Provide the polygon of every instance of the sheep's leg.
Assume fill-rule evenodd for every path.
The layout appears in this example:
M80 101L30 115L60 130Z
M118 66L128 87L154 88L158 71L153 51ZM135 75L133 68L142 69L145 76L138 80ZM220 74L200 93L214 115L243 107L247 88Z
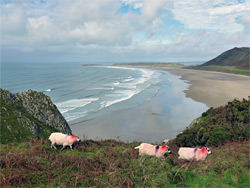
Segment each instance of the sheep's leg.
M57 149L54 144L56 143L52 143L51 145L51 149L53 147L55 149Z
M70 145L71 151L73 150L72 147L72 145Z
M64 149L65 145L64 144L61 150L62 151Z

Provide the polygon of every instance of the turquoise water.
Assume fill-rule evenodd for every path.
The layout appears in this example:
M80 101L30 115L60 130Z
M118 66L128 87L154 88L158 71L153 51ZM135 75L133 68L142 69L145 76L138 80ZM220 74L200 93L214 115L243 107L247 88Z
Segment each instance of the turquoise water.
M129 141L134 140L156 141L166 137L173 137L181 130L186 127L189 123L207 109L206 105L194 101L185 97L183 90L187 89L188 85L176 76L172 75L165 71L136 68L125 68L110 66L82 66L81 64L51 63L36 64L26 63L2 63L1 68L1 88L7 89L14 93L29 89L40 91L49 96L69 123L73 132L81 136L85 135L92 139L103 139L119 137L123 140ZM157 137L158 134L158 139L152 139L149 137Z

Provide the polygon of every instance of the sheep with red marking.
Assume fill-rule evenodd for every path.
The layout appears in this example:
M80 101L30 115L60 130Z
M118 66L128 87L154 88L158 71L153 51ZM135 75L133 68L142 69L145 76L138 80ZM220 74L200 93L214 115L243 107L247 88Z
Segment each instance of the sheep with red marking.
M153 145L146 143L141 143L140 145L134 148L135 149L139 149L139 155L144 155L155 156L159 158L159 157L163 157L165 155L163 154L169 153L170 155L171 151L170 148L167 146L159 146Z
M179 157L177 158L182 159L189 161L194 159L194 160L198 161L202 161L206 159L207 155L208 155L212 153L209 148L205 147L204 147L200 149L196 148L182 147L180 147L178 152L179 156Z
M80 140L78 136L74 135L69 135L57 132L55 132L50 135L49 139L51 142L51 149L53 146L56 150L55 144L58 145L63 145L62 149L60 150L63 150L65 146L70 146L70 147L72 151L72 146L75 142L79 142Z

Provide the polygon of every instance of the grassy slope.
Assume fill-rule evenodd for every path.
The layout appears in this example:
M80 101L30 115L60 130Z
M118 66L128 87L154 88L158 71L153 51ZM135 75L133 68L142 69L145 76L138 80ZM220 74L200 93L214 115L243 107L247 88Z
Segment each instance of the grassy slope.
M128 67L126 66L133 67L140 67L144 68L142 67L149 68L182 68L184 65L180 63L126 63L122 64L114 64L114 66L123 66Z
M249 141L229 143L219 147L210 147L213 153L204 162L186 162L177 158L177 146L173 145L171 146L173 153L164 160L153 157L140 157L137 150L133 149L139 143L133 143L129 144L112 140L100 141L93 141L89 140L76 144L73 151L68 148L62 151L51 149L48 141L44 141L30 140L29 142L16 144L3 145L1 148L1 171L1 179L0 186L42 187L46 186L51 187L61 186L78 187L87 187L91 186L106 187L139 187L151 187L155 186L168 187L174 187L178 186L185 187L249 187Z
M191 66L185 67L183 68L191 69L202 70L209 71L222 72L236 74L245 75L250 76L250 70L242 69L240 69L234 66L226 66L212 65L208 65L206 66Z
M250 48L248 47L243 47L241 48L234 48L224 52L215 58L207 62L200 66L214 65L229 66L235 66L240 69L244 69L248 70L249 68L250 50Z
M221 54L215 58L201 65L185 67L189 69L203 70L221 72L222 72L245 75L250 76L250 72L249 68L250 64L250 48L246 47L242 47L244 48L234 48L225 52Z
M185 131L179 136L169 145L173 152L171 155L167 156L165 160L152 157L140 157L134 148L139 143L125 143L112 140L100 141L93 141L89 140L76 144L74 151L72 151L68 148L63 151L51 149L48 140L32 140L22 143L14 143L1 146L0 165L0 186L40 187L55 187L59 186L80 187L88 187L92 186L107 187L139 187L151 187L155 186L168 187L174 187L178 186L187 187L249 187L250 168L249 153L249 109L250 97L249 100L240 101L236 100L228 103L225 107L221 107L214 109L210 109L202 114L202 117L191 126L189 131ZM202 145L207 144L209 140L213 154L204 161L200 162L178 160L177 154L178 150L178 145ZM183 139L183 135L192 139ZM203 139L207 143L201 143ZM207 140L202 137L206 136Z
M27 141L32 138L36 137L32 132L29 126L33 125L34 123L37 127L37 138L41 138L41 137L45 138L48 137L49 133L55 131L56 131L56 129L50 126L46 126L41 122L36 119L31 115L22 107L15 107L7 103L1 98L0 97L1 111L1 124L0 135L1 143L18 142Z

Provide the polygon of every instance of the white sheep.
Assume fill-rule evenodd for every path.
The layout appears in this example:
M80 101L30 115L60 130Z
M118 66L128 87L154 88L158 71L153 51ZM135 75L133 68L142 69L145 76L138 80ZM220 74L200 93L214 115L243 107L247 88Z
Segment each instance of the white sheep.
M167 140L166 138L163 142L166 144L167 144L172 141L171 140L169 137Z
M56 150L55 144L59 145L63 145L62 149L60 150L63 150L65 146L70 146L70 147L72 151L72 145L76 142L80 141L79 137L75 135L69 135L57 132L55 132L50 135L49 139L51 142L51 149L53 146Z
M159 157L163 157L166 152L167 154L167 151L170 155L171 151L170 148L167 146L159 146L153 145L146 143L141 143L140 145L134 148L135 149L139 149L139 155L146 155L155 156L159 158Z
M208 155L212 153L209 148L205 147L204 147L200 149L196 148L182 147L180 147L178 152L179 156L179 157L177 158L182 159L189 161L193 159L197 161L202 161L206 159L207 155Z

